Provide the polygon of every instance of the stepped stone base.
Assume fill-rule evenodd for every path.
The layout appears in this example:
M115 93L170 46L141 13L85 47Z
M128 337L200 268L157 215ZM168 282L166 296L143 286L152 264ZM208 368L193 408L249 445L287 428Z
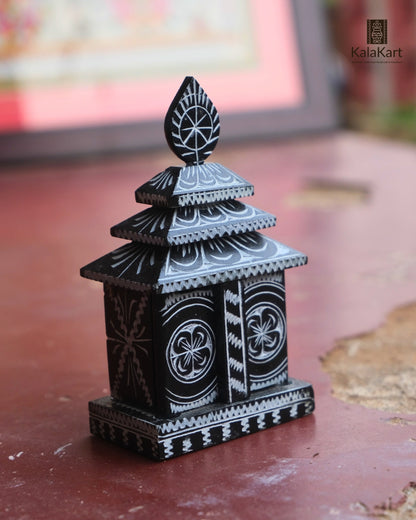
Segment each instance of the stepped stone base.
M314 394L311 384L289 378L289 383L253 393L249 399L231 404L218 403L199 408L170 418L161 418L119 402L110 397L101 398L89 403L91 433L156 460L160 461L212 446L280 424L312 413L314 409Z

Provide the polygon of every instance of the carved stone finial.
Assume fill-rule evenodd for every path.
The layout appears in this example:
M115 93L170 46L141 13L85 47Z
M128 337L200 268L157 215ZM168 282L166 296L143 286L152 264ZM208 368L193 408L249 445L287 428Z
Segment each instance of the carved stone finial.
M182 160L188 164L202 164L214 149L219 138L220 126L219 118L216 108L194 77L188 76L184 80L166 114L164 128L167 142L172 151Z

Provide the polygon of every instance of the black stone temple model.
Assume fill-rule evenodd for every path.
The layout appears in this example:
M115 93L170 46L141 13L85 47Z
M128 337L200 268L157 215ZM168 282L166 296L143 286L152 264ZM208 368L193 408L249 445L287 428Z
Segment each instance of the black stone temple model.
M213 150L219 138L219 117L213 104L193 77L186 77L166 114L165 132L168 145L186 165L169 167L136 190L136 201L152 206L113 227L110 234L132 241L81 269L81 276L103 282L104 292L108 360L111 395L89 402L90 427L93 434L158 460L163 460L231 440L311 413L315 409L312 385L288 377L284 270L307 263L305 255L260 234L255 230L275 225L275 217L234 199L254 194L253 185L220 164L204 162Z

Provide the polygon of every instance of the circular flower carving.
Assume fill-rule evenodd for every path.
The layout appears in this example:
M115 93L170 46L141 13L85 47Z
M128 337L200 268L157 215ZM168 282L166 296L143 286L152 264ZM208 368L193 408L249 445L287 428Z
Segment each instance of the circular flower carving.
M193 383L201 379L208 372L212 365L214 360L214 336L212 330L206 323L196 320L192 320L178 327L172 336L166 351L167 360L170 371L174 378L181 382L188 383Z
M248 348L250 359L256 363L263 363L273 358L277 355L284 343L286 335L286 325L284 316L278 306L271 305L258 304L251 308L247 318L248 332Z

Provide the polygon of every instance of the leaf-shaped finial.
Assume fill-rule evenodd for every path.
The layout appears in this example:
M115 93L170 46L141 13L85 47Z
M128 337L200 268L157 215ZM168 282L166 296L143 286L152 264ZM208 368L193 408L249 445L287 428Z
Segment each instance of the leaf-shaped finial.
M188 164L202 164L211 153L215 147L219 137L220 127L219 117L215 107L195 78L188 76L184 80L180 88L172 102L166 114L164 127L166 139L173 152L182 160Z

